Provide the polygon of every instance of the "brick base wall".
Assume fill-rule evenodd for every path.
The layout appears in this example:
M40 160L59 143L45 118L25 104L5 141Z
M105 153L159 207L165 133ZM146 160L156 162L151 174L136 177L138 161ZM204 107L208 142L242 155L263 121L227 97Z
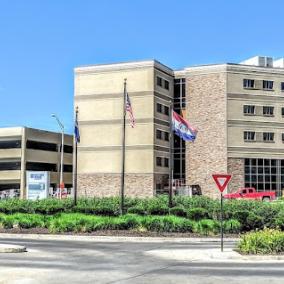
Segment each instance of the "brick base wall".
M119 196L121 187L121 174L78 174L78 197L93 197L95 196L100 197ZM153 174L125 174L125 195L132 197L152 197L154 194L154 178Z
M237 190L238 188L243 187L244 187L244 159L238 158L228 158L228 163L227 165L228 169L228 173L232 175L232 177L230 183L228 187L228 192L233 192Z

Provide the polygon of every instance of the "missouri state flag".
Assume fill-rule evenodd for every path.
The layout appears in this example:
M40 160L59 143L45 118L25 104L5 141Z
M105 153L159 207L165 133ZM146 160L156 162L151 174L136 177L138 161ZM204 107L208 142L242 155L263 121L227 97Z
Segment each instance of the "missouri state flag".
M172 131L174 131L176 135L186 141L193 141L196 139L197 131L195 128L190 125L188 121L186 121L183 117L176 113L177 112L172 111Z

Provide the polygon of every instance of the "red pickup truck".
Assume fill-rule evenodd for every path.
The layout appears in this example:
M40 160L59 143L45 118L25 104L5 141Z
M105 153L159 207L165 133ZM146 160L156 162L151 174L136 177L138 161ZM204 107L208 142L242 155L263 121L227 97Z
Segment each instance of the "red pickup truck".
M256 192L255 188L251 187L252 188L242 188L238 189L238 191L234 193L225 194L224 197L226 199L250 199L266 201L270 201L275 200L276 196L275 192L273 191Z

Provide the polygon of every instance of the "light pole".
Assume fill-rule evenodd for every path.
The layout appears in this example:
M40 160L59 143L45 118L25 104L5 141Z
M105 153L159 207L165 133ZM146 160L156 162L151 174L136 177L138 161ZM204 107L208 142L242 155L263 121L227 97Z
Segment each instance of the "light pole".
M61 155L60 172L60 187L59 185L60 191L59 197L61 200L62 196L62 188L61 188L63 184L63 165L64 159L63 161L64 149L64 126L61 122L57 116L58 115L52 114L51 116L56 119L56 120L58 124L61 129L62 136L61 145Z

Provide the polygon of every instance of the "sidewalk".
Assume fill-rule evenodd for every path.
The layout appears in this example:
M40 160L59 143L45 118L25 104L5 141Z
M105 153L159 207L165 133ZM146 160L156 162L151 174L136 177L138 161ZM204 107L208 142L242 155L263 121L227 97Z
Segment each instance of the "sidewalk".
M0 233L0 243L2 238L3 239L17 238L21 239L54 240L64 240L81 241L112 242L141 242L145 243L150 242L154 243L165 242L174 242L179 243L194 242L198 243L199 242L220 242L220 238L209 238L204 237L196 238L183 238L161 237L140 237L118 236L91 236L75 235L71 235L39 234L12 234ZM223 242L235 242L239 240L236 238L225 238Z

